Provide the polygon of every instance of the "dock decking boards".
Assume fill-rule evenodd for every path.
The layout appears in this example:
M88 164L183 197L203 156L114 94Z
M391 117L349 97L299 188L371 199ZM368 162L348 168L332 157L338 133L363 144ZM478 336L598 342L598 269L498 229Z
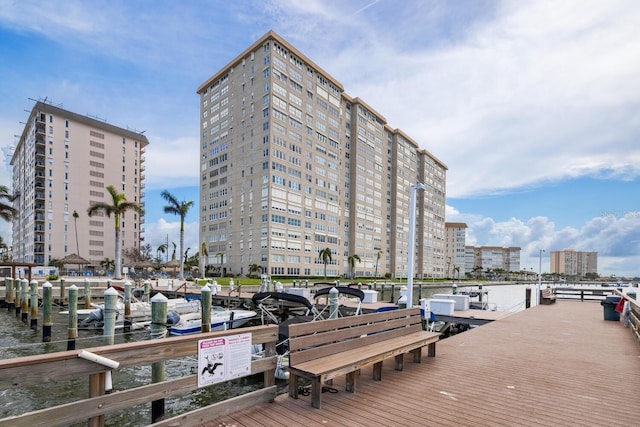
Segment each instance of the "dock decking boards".
M321 410L312 408L309 403L310 396L301 396L297 401L281 394L272 404L259 404L253 408L201 424L208 427L219 426L454 426L640 426L640 344L621 322L603 321L603 307L597 302L560 301L552 305L535 307L440 341L436 358L427 358L425 348L421 365L407 360L404 372L394 371L392 361L385 363L382 382L371 381L369 369L363 370L356 395L344 392L344 378L333 380L338 394L325 393Z

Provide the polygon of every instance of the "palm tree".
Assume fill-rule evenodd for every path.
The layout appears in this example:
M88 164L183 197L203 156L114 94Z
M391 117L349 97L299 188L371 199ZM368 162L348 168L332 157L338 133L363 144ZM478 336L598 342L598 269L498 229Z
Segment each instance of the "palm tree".
M177 246L175 242L171 242L173 246L172 258L171 258L172 260L176 259L176 252Z
M80 255L79 246L78 234L77 225L77 220L79 216L79 215L76 210L74 210L72 215L74 219L75 235L76 238L77 254Z
M99 212L106 214L107 218L114 214L115 232L115 269L114 276L117 280L121 279L121 262L122 264L120 245L120 231L121 223L120 218L127 210L133 210L143 215L144 211L137 203L126 201L126 195L122 193L118 193L114 186L110 185L106 188L111 197L111 204L104 202L99 202L90 206L87 211L89 217Z
M159 265L160 263L161 265L162 261L161 255L167 252L168 250L167 244L160 244L156 250L157 254L157 261Z
M180 202L170 193L165 189L160 195L170 204L164 207L164 212L180 216L180 253L183 254L184 238L184 226L185 218L189 209L193 206L193 201L184 201ZM179 278L180 280L184 279L184 258L181 258L180 263L180 269Z
M255 264L251 264L248 266L249 272L249 276L250 276L254 273L261 273L262 269L263 268L259 265L254 263Z
M215 254L216 259L217 258L219 258L220 265L218 268L220 276L221 278L222 276L222 264L224 256L224 254L220 252L219 252Z
M355 267L355 263L357 260L359 264L361 262L361 258L357 254L353 254L348 257L348 263L350 267L351 277L352 281L354 279L355 273L354 269Z
M205 267L208 256L208 251L206 242L202 242L201 246L199 262L199 268L202 275L202 279L206 277L205 271Z
M17 210L9 203L4 203L4 200L11 202L16 198L12 195L11 195L7 186L0 185L0 217L6 221L11 221L16 214L17 214Z
M375 269L374 278L377 277L378 273L378 267L379 261L381 257L381 256L384 252L380 250L377 252Z
M332 261L332 256L331 249L327 247L328 248L322 249L319 253L319 258L323 261L324 265L324 278L326 281L327 275L327 264Z
M106 257L101 261L100 262L100 266L106 270L107 272L112 269L113 269L115 261L114 260L107 257Z

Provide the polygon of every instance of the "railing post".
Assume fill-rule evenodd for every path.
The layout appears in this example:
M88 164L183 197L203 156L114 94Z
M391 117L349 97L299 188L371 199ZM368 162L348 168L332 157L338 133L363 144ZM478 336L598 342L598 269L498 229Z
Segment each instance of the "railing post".
M167 298L162 294L158 292L151 300L152 311L151 338L156 339L165 338L167 330L166 326L167 312ZM152 400L152 423L160 421L164 418L165 408L165 399ZM157 383L165 381L165 360L152 363L152 383Z
M71 285L68 290L69 297L68 312L69 310L68 319L68 335L67 350L75 350L76 346L76 340L78 333L77 321L78 321L77 313L78 293L78 287L75 285Z
M52 293L53 287L50 282L46 281L43 285L42 290L43 288L43 342L51 342L51 331L53 322L52 319L52 306L53 298Z

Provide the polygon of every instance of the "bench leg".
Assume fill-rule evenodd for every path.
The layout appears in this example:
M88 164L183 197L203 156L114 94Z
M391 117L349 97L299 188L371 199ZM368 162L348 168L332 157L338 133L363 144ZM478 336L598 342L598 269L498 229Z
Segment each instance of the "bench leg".
M311 392L312 400L312 405L314 408L321 409L321 401L322 389L322 385L320 377L316 377L312 379L312 394Z
M395 356L395 370L398 371L402 371L404 367L404 354L400 354L400 355Z
M428 345L428 357L435 357L436 355L436 343L434 342L429 344Z
M383 364L381 360L380 362L375 363L373 367L373 380L377 381L381 381L382 379L382 368Z
M288 385L289 389L289 396L295 399L299 398L298 397L298 376L297 376L292 373L290 373L289 381Z
M348 392L355 393L356 391L357 376L359 373L359 371L353 371L355 372L351 372L346 375L346 383L345 390Z
M416 363L421 363L422 347L421 347L411 351L411 352L413 355L413 362Z

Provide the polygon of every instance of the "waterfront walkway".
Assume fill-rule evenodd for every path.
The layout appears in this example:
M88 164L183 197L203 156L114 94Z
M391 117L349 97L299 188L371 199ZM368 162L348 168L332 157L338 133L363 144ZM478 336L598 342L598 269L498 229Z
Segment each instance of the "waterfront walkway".
M631 332L621 322L603 321L603 307L597 302L560 301L552 305L535 307L441 341L437 345L436 358L426 358L426 349L421 365L407 361L404 372L393 371L393 360L386 362L381 383L371 380L371 368L363 370L356 394L345 393L343 378L333 381L338 393L323 395L323 409L313 409L310 404L310 396L302 396L297 400L281 394L273 403L258 404L250 409L201 424L208 427L229 426L525 426L640 426L640 345Z

